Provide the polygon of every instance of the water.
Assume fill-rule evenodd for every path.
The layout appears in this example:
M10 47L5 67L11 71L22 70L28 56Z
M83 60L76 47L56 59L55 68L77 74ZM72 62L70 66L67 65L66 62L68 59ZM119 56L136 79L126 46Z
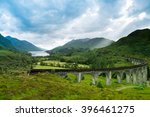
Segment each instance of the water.
M29 51L29 53L33 54L31 55L35 57L42 56L49 56L49 54L47 52L43 51Z

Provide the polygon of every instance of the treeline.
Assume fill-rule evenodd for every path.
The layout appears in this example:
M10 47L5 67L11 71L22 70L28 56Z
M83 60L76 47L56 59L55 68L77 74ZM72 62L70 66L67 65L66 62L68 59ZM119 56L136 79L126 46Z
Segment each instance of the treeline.
M81 64L85 64L90 66L90 68L95 69L99 68L103 68L116 67L124 65L130 65L130 63L126 63L128 62L124 60L121 56L122 55L118 55L115 51L114 53L113 50L109 49L101 49L101 51L98 50L100 49L96 49L94 50L87 50L83 52L82 50L82 52L78 51L77 53L77 51L73 52L70 54L64 53L66 54L62 53L51 53L51 54L49 58L51 60L57 60L63 62L72 63Z

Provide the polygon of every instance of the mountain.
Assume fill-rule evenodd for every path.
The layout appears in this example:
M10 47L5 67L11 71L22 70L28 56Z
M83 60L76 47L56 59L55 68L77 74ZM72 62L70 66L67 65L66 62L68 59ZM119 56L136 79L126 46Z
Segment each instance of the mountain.
M6 49L15 50L15 48L11 42L12 41L10 41L0 34L0 48L2 49Z
M16 38L10 37L12 36L9 36L5 37L5 38L10 41L15 48L20 51L41 51L42 49L38 47L36 47L36 46L32 44L27 41L23 40L20 40Z
M137 30L131 33L126 37L124 37L118 40L115 44L118 45L126 45L133 46L137 44L142 44L143 43L147 45L148 44L150 44L149 41L150 43L150 29L144 29L142 30Z
M119 50L120 52L126 54L124 53L136 54L134 55L138 54L136 55L140 54L146 56L150 56L150 29L140 29L142 30L137 30L131 33L127 36L120 39L115 43L108 47L109 48L113 49L112 48L116 51Z
M81 39L73 40L69 42L62 46L57 47L50 51L51 52L59 52L66 51L71 49L75 50L76 49L80 49L84 50L85 49L89 49L100 48L105 47L113 43L113 42L114 41L103 38L95 38L91 39L87 38L85 39Z

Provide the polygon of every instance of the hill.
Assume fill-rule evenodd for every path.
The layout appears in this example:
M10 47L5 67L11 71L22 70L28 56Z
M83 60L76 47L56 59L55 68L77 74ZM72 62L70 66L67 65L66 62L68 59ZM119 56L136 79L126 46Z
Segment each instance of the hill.
M26 70L25 71L30 68L30 67L32 60L31 56L28 54L15 51L6 50L4 49L0 49L0 74L3 73L1 74L5 73L3 74L7 73L5 74L9 73L18 72L18 73L22 71L22 70Z
M15 50L15 48L12 44L11 41L10 41L0 34L0 49L4 49Z
M122 57L127 57L127 56L139 58L144 59L148 62L149 66L150 64L150 29L141 29L143 30L138 30L134 31L125 37L124 37L120 39L116 42L104 48L103 48L92 50L91 51L84 54L79 58L84 58L82 61L84 60L84 62L92 65L94 67L92 68L107 67L114 67L123 66L127 66L127 64ZM86 60L85 58L86 55Z
M126 66L129 64L123 59L121 58L124 56L137 57L135 58L147 59L147 60L150 66L150 29L144 29L142 30L137 30L131 33L127 36L122 38L108 46L103 48L93 49L95 50L90 50L79 52L73 52L75 51L69 52L72 54L63 54L61 53L51 54L51 58L54 59L56 59L67 62L72 62L90 65L93 68L102 68L111 67Z
M62 46L57 47L50 51L48 52L63 52L69 50L80 50L78 49L83 50L89 49L100 48L105 47L111 44L112 43L114 42L111 40L110 40L103 38L95 38L91 39L87 38L85 39L81 39L73 40L69 42Z
M20 40L16 38L10 37L12 36L6 36L8 37L4 37L9 40L16 49L20 51L41 51L42 49L38 47L37 47L29 42L24 40Z
M137 30L131 33L127 36L120 39L115 43L109 46L108 48L112 49L115 53L116 52L123 54L139 55L148 56L150 56L150 29L144 29L140 30Z

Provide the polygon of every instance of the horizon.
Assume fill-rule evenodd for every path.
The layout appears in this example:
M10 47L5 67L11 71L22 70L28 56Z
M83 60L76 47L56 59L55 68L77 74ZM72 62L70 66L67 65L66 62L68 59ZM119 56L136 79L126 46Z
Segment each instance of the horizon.
M52 49L58 46L61 46L70 41L74 39L79 39L100 37L115 41L116 41L122 37L126 36L132 32L138 29L150 28L150 1L144 0L140 1L136 0L93 0L82 0L84 1L76 0L77 1L69 0L71 1L65 0L53 0L49 1L43 0L44 1L38 0L34 0L31 2L28 0L24 1L24 0L15 1L5 0L1 0L0 3L0 33L4 36L10 36L18 39L25 40L41 48L48 50Z

